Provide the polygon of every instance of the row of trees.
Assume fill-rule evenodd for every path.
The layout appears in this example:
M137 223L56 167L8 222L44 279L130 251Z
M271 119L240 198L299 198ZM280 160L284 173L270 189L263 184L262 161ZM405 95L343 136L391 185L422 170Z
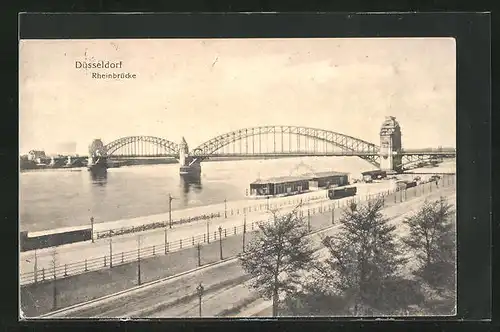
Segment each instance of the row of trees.
M383 200L372 201L364 205L353 204L341 215L339 232L332 236L322 237L319 245L314 243L308 235L309 231L306 221L299 214L300 205L290 213L283 215L273 210L273 223L259 223L260 231L240 257L243 269L253 277L252 286L263 296L273 301L273 315L319 315L330 316L403 315L412 313L431 314L453 314L455 300L455 233L452 207L443 197L435 201L426 201L421 208L403 222L408 232L400 238L396 233L398 227L382 214Z

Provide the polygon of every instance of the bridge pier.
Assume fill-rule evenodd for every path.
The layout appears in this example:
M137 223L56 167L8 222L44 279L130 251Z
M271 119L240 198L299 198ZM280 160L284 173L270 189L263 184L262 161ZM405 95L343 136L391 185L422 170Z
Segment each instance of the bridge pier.
M89 153L88 164L87 166L90 171L96 171L103 170L107 169L107 152L105 147L103 143L100 139L94 139L89 148Z
M200 160L189 155L189 148L186 141L183 136L181 142L179 145L179 157L180 169L179 171L181 175L192 175L199 176L201 173L201 167Z

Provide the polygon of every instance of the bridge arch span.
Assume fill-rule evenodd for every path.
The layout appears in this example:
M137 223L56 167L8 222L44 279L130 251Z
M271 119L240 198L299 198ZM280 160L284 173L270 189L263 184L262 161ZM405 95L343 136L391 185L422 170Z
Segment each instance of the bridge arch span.
M156 137L152 136L128 136L113 141L105 145L107 152L107 157L111 156L124 147L129 146L129 151L128 155L144 155L139 151L141 147L140 143L145 143L153 145L157 147L158 155L165 156L178 157L179 152L179 148L178 144L163 138ZM151 155L155 155L154 153Z
M344 134L332 131L308 127L290 126L261 126L241 129L226 133L213 138L193 149L193 156L199 159L208 158L212 156L246 156L253 155L257 156L265 154L273 155L333 155L331 150L334 148L340 149L344 152L350 152L378 167L379 152L380 148L375 144ZM274 147L269 151L263 152L261 139L264 135L268 141L271 135ZM233 153L222 152L220 151L232 145L233 149ZM239 149L234 148L239 144Z
M401 162L399 165L395 165L398 169L405 170L412 168L412 166L417 166L418 168L418 164L423 163L438 162L442 161L442 158L435 155L403 155Z

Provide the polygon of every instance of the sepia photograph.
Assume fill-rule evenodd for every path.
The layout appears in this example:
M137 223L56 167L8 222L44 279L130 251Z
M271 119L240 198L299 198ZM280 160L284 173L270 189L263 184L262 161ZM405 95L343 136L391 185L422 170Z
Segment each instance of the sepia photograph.
M456 43L454 38L169 38L160 39L20 39L19 48L19 319L82 319L325 317L412 317L456 315L457 300L456 283Z

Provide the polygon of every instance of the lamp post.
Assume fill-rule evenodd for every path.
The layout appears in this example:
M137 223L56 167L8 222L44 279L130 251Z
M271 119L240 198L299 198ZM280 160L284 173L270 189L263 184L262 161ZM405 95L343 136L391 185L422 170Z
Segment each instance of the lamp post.
M311 220L310 215L310 209L308 209L308 232L311 232L311 223L310 218Z
M226 219L227 217L227 199L224 199L224 207L225 211L224 209L224 215Z
M168 229L165 225L164 234L164 250L165 254L167 254L168 248Z
M57 287L56 282L57 284L56 267L57 262L56 255L56 249L54 248L52 255L53 275L53 308L54 310L57 309Z
M219 226L218 231L219 231L219 235L220 249L220 260L223 260L223 256L222 243L222 228L223 227Z
M204 288L200 282L196 289L198 297L199 297L199 317L203 316L202 315L202 299Z
M38 280L37 276L38 272L36 271L38 270L37 267L37 251L35 248L34 253L34 282L37 283L37 278Z
M197 244L198 260L198 266L201 266L201 247L200 243Z
M172 201L174 198L172 197L170 193L169 193L168 197L169 203L169 228L172 228L172 214L171 216L172 208Z
M90 219L91 225L91 238L93 244L94 242L94 218L92 215Z
M110 229L109 234L109 244L110 260L110 268L114 267L113 266L112 263L112 232Z
M137 253L138 269L137 271L138 285L141 285L141 273L140 256L140 235L138 235L138 246Z
M244 218L243 229L243 233L242 240L243 242L242 247L243 245L242 251L245 252L245 244L246 228L246 213L244 213Z

